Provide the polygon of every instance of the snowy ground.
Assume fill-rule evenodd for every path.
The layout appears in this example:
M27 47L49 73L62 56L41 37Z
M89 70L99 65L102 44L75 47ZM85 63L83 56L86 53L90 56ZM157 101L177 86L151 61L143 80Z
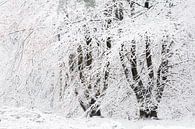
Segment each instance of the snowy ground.
M39 111L35 110L30 110L23 108L11 108L3 107L5 108L0 108L0 129L195 129L195 121L194 124L192 119L191 122L187 121L166 121L162 120L154 121L140 121L117 120L101 118L83 119L69 119L64 117L51 114L47 113L43 113Z

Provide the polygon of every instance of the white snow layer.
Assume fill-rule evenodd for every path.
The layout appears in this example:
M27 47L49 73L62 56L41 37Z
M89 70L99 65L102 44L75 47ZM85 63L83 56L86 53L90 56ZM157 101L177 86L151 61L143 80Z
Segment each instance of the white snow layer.
M4 108L0 108L0 129L195 129L195 121L191 120L176 121L160 120L138 120L140 121L134 120L129 121L127 120L112 119L104 118L98 118L82 119L78 118L72 119L63 117L63 116L51 114L52 113L44 112L44 113L34 109L32 110L27 109L23 108L12 108L2 107Z

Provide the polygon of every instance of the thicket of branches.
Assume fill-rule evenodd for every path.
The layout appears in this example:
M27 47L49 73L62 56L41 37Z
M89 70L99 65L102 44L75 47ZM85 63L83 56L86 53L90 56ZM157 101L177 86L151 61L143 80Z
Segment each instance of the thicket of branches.
M20 10L19 15L11 16L15 18L14 23L10 23L10 29L5 33L3 42L10 51L10 58L7 62L5 79L1 94L1 103L22 106L37 107L43 109L60 111L64 113L67 117L80 116L90 117L95 116L119 117L132 119L133 118L151 118L158 119L158 117L169 118L179 118L185 115L193 116L195 112L193 108L195 104L193 101L195 89L192 83L193 79L194 53L193 38L185 24L180 22L174 14L174 11L187 3L183 1L168 1L164 0L158 1L140 1L126 0L90 1L86 0L82 1L71 0L47 1L38 2L34 1L24 1L20 0L15 9Z

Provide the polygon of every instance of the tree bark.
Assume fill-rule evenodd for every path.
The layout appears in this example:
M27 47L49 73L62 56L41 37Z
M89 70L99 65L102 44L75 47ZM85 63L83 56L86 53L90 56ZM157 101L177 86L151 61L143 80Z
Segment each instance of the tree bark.
M140 118L143 119L157 119L158 118L157 115L157 106L154 106L154 109L150 110L152 109L148 110L150 109L143 109L145 110L141 109L140 108L140 113L139 111L140 115Z
M101 116L101 112L99 108L99 105L96 105L94 108L93 106L89 114L90 117L97 116ZM92 98L90 104L91 105L95 104L96 102L97 101Z
M120 3L119 1L118 6L115 10L115 16L118 20L122 21L124 18L123 7L121 6L123 6L121 2Z
M153 119L151 118L157 119L157 105L154 104L151 99L152 91L152 90L154 86L154 73L152 63L152 58L150 48L150 44L149 39L146 43L146 61L149 72L148 77L149 75L149 80L148 87L145 88L138 72L137 67L138 67L137 64L136 47L136 43L133 39L130 53L130 58L127 54L127 58L131 66L130 71L127 67L124 62L125 55L124 54L124 45L122 45L120 54L120 58L127 80L128 81L136 96L138 104L140 105L139 113L139 117L142 119ZM134 81L132 85L130 73L131 72L133 80Z
M157 78L157 88L156 99L158 103L160 103L163 93L165 85L166 85L166 82L168 78L168 57L167 57L169 53L170 49L170 46L167 45L168 41L166 41L167 39L164 42L163 40L162 46L161 57L162 55L161 63L158 69Z

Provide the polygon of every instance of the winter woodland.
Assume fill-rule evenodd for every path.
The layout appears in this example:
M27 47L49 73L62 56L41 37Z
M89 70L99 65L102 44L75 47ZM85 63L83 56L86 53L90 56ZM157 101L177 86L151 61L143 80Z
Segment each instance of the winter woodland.
M195 119L195 9L195 0L0 0L0 103L1 107L5 106L12 107L25 107L29 109L38 109L44 112L52 112L59 113L67 118L88 118L96 116L107 118L112 118L132 120L139 119L153 119L174 120L188 118Z

